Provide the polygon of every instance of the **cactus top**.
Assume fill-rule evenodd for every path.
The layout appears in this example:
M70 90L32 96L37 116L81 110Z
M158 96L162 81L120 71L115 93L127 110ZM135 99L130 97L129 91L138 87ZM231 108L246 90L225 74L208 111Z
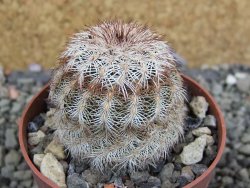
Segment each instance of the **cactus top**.
M85 31L75 34L69 43L66 49L61 56L61 62L66 62L63 66L63 72L69 72L75 77L80 87L96 89L96 88L109 91L112 90L118 91L126 97L131 93L142 92L153 88L159 88L162 82L168 82L169 73L175 69L175 65L173 56L169 47L164 41L160 40L159 36L152 32L147 28L134 23L125 23L117 21L115 22L105 22L99 25L91 27Z

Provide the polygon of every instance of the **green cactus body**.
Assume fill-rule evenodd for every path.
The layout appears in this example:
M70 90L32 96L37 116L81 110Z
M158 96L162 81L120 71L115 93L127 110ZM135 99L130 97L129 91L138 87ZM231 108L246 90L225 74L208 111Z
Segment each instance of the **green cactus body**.
M56 109L54 116L56 129L56 134L68 150L73 158L79 160L88 159L91 166L101 171L107 168L115 170L125 169L131 171L147 167L148 164L153 164L166 155L183 134L183 119L185 114L183 108L185 96L185 92L180 74L177 69L169 46L148 29L133 23L125 23L119 22L106 22L90 28L77 34L73 37L60 57L60 63L53 76L49 97Z

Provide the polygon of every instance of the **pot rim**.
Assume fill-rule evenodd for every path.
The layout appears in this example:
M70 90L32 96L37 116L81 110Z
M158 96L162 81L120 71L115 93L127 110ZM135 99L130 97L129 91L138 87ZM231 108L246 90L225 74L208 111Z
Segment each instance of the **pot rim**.
M219 124L221 128L221 132L222 133L218 134L221 138L219 143L218 144L218 149L216 157L206 171L200 176L193 181L183 187L186 188L190 188L196 186L197 184L205 179L205 177L212 173L222 156L225 147L226 139L226 130L224 118L218 104L217 104L212 96L202 87L198 83L188 76L182 74L182 78L183 78L185 83L187 81L193 84L194 86L202 91L202 94L210 104L211 106L211 103L214 109L215 107L215 115L220 118L216 119L218 126ZM33 97L26 107L22 114L21 118L18 119L18 123L19 127L18 134L21 151L26 162L31 169L34 174L39 177L42 181L46 182L49 186L56 188L58 188L58 186L52 181L41 173L37 168L33 162L29 157L27 149L25 148L25 144L23 139L23 133L22 128L27 125L24 125L24 118L30 108L32 104L41 94L44 90L48 88L50 83L47 83L37 94L33 96Z

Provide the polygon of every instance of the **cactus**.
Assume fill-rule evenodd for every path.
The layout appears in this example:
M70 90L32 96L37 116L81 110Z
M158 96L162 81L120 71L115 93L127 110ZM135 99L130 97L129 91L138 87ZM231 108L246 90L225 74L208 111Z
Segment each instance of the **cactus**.
M146 168L150 164L154 165L161 157L166 157L173 146L183 136L183 128L185 92L180 74L177 69L170 47L156 34L152 32L146 27L133 23L126 23L119 21L113 21L99 24L74 35L59 59L59 65L54 71L49 94L49 99L55 108L54 118L57 136L69 152L72 158L79 160L88 160L91 166L103 172L105 169L133 171Z

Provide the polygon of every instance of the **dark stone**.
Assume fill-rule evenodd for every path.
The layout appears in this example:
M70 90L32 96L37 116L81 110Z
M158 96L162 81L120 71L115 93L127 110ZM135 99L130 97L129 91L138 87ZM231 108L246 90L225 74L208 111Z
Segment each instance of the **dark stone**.
M2 176L0 174L0 185L9 185L10 183L10 179Z
M192 116L187 116L185 119L184 126L184 130L189 131L197 128L201 125L202 121L202 119L198 118L190 117Z
M189 183L186 177L182 176L179 176L177 179L177 183L179 183L179 187L183 187Z
M178 171L175 170L172 175L170 179L171 184L172 183L176 183L177 179L181 174L181 173L182 172Z
M196 176L197 177L204 173L207 169L207 166L203 164L195 164L191 165L191 168L193 172Z
M161 186L161 180L160 179L156 177L150 176L147 182L143 183L138 187L143 188L152 188L152 187L156 188L160 188Z
M174 170L179 171L181 171L183 165L180 163L174 163Z
M69 164L67 174L70 175L74 174L75 172L75 165L72 159Z
M153 173L159 173L162 169L164 166L165 162L162 158L162 160L159 160L155 165L155 166L150 165L150 172Z
M134 183L130 180L126 180L125 183L124 183L127 188L135 188Z
M74 173L79 173L79 174L83 172L84 171L89 168L88 162L84 160L85 161L79 161L72 159L69 164L68 173L70 174L76 172Z
M36 116L34 119L32 119L34 120L28 123L28 129L27 127L28 132L37 132L42 125L44 124L45 120L41 115Z
M205 150L205 155L200 163L207 165L205 166L210 166L210 165L213 161L215 158L217 154L217 146L213 145L214 146L208 146Z
M173 148L173 152L174 150L175 154L180 154L182 152L183 148L186 144L184 143L178 143L180 144L176 144Z
M44 124L45 120L42 115L40 115L36 116L33 120L34 124L35 123L40 127Z
M187 133L184 138L185 142L188 143L193 142L195 138L191 131Z
M74 173L72 174L67 176L67 186L71 188L89 188L89 187L88 183L84 180L82 176L76 173Z
M33 122L29 122L28 124L27 131L30 132L37 132L38 131L40 127L35 123Z
M140 184L147 182L148 179L150 175L149 175L148 171L139 171L135 172L132 172L130 176L132 181L137 185L140 186Z

